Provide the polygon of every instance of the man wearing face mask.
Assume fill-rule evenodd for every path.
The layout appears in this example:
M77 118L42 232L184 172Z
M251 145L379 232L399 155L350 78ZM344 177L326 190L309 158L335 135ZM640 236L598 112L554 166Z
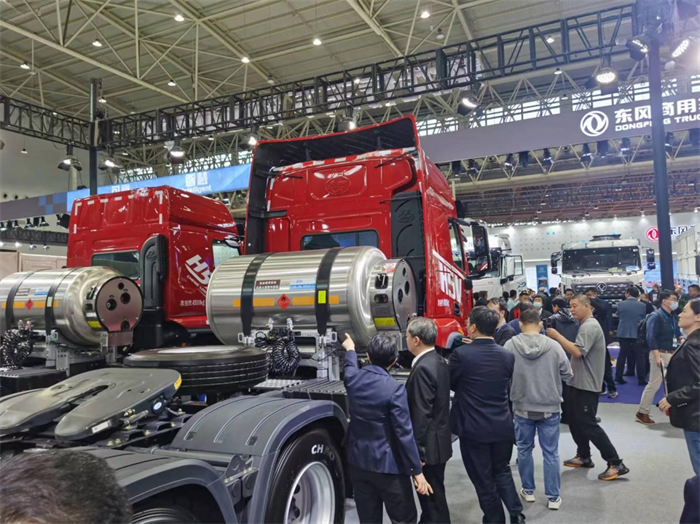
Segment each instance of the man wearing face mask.
M655 395L663 381L662 367L667 365L674 351L674 343L683 341L678 324L677 317L674 313L678 308L678 296L673 292L665 290L659 293L660 309L650 316L646 322L646 333L647 343L649 348L650 376L649 381L643 392L636 417L637 422L647 425L655 424L654 420L649 416Z
M533 301L533 306L539 311L541 320L544 320L552 316L552 313L548 311L544 308L544 300L541 296L537 295Z

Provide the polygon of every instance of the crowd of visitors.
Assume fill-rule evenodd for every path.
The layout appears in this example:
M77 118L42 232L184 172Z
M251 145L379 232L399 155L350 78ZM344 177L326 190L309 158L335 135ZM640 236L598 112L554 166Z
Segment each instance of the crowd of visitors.
M618 308L619 325L615 331L611 306L593 290L577 295L567 289L562 297L558 290L523 291L489 299L480 294L467 322L467 334L446 360L435 348L437 328L432 320L417 317L407 326L406 345L415 360L405 389L394 382L387 370L397 357L399 348L392 346L390 357L377 361L388 340L381 336L374 337L367 352L370 365L357 370L352 340L347 339L346 384L350 398L350 432L348 456L354 483L358 478L361 489L354 488L361 522L381 522L382 504L393 522L415 522L418 518L410 498L401 498L412 476L422 510L420 522L450 522L443 472L452 452L450 433L458 437L462 461L478 497L485 523L516 522L525 522L524 505L537 501L533 452L536 437L543 454L545 503L551 511L562 507L559 444L561 423L567 423L577 449L576 456L563 461L564 467L594 468L591 443L607 464L597 478L604 481L616 480L630 471L596 415L601 394L616 398L616 385L626 385L625 377L633 377L646 386L636 419L644 424L654 424L649 415L652 401L665 376L668 391L657 407L668 414L672 425L683 429L694 473L700 469L700 299L695 288L683 302L677 291L655 293L657 307L644 299L637 288L630 287ZM368 394L368 382L356 380L358 374L393 385L371 389L385 392ZM516 488L510 459L515 446L521 486ZM616 337L621 349L614 370L608 347ZM695 514L696 498L686 505L685 518ZM387 466L387 449L398 465ZM367 424L375 418L383 426L372 429ZM385 438L392 440L394 448L378 442ZM687 491L698 484L697 477L688 483Z

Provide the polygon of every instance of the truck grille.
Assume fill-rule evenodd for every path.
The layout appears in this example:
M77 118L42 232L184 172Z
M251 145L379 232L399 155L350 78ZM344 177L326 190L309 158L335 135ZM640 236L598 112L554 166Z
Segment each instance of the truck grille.
M625 292L627 288L633 285L632 282L619 282L615 283L582 284L580 284L574 286L575 293L585 293L587 289L594 288L598 289L598 297L609 302L614 309L617 309L617 304L624 299Z

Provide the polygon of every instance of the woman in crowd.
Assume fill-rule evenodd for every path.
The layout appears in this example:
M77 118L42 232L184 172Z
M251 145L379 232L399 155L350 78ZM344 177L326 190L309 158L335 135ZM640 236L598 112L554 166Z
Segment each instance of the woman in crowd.
M685 333L686 339L670 359L666 375L668 395L659 402L659 407L662 411L670 412L670 421L673 426L683 429L690 456L691 462L696 475L700 475L700 299L695 299L690 301L679 316L678 322L679 326Z

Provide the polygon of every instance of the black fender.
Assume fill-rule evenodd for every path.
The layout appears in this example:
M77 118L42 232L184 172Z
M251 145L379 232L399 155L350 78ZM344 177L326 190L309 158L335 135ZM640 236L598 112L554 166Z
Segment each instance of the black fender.
M162 456L150 454L148 450L141 452L124 451L93 447L75 449L78 451L84 451L104 459L114 471L119 483L126 491L132 505L181 486L196 485L206 488L216 502L225 522L235 524L239 522L230 497L221 474L213 467L204 461L184 456L180 457Z
M166 453L185 457L189 453L194 456L211 457L229 457L230 461L224 477L230 480L240 476L243 494L251 499L245 516L242 521L256 523L264 521L268 498L278 455L290 437L308 427L325 421L329 424L341 428L344 435L348 421L339 405L330 401L285 398L279 393L257 396L241 396L215 404L193 416L178 433ZM158 451L159 456L167 451Z

